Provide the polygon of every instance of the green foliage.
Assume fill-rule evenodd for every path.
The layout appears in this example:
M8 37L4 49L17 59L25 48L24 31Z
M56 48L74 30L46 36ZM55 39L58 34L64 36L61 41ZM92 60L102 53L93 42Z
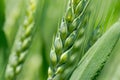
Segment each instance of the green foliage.
M5 7L4 0L1 0L0 3L0 31L3 27L3 26L5 18Z
M19 67L22 63L22 68L20 69L20 73L15 75L18 76L13 80L45 80L52 75L52 80L70 80L68 79L79 80L119 80L119 51L120 40L118 40L119 31L120 25L119 21L120 15L120 0L36 0L37 2L36 7L36 11L34 17L34 26L27 28L20 28L24 23L26 15L26 10L30 0L0 0L0 80L5 80L5 70L7 70L7 65L12 64L13 62L17 62ZM16 52L18 47L17 45L21 37L24 43L20 49L22 49L22 52L27 51L27 56L26 54L21 56L22 61L18 63L17 59L10 56L13 55L13 52ZM32 36L30 41L30 43L28 37ZM90 4L86 6L86 1ZM12 62L9 60L11 58ZM16 69L15 67L13 73ZM10 71L10 75L12 74ZM25 35L26 36L20 36ZM10 80L10 78L7 79Z
M107 59L111 53L111 52L116 44L117 44L120 34L120 23L119 21L111 27L102 37L98 39L96 43L90 48L82 58L79 63L77 67L74 71L70 79L71 80L75 80L73 79L80 80L90 80L94 79L94 76L97 75L97 71L105 64L103 64Z
M0 80L2 80L4 77L5 67L7 62L8 54L7 55L8 49L8 44L5 33L3 29L4 24L5 20L5 4L4 0L1 0L0 3L0 67L1 65L0 70Z
M97 76L97 80L119 80L120 78L119 79L120 74L119 70L120 70L119 66L120 66L119 60L120 58L119 59L120 53L120 37L119 39L115 47L114 47L108 60L104 66L104 67L101 72L100 71L98 78Z

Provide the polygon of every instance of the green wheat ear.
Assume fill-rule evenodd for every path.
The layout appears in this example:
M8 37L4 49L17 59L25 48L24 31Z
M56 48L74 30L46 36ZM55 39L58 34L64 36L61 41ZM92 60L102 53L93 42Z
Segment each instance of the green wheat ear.
M17 76L20 72L23 65L23 63L25 59L25 57L28 51L28 49L30 46L32 39L32 35L34 27L35 29L34 25L35 23L34 19L34 15L36 8L36 4L35 0L30 0L29 3L29 4L26 11L25 19L23 25L21 25L21 26L18 33L17 34L13 48L11 52L11 55L10 55L6 70L5 75L6 80L15 80ZM19 33L20 31L20 35Z
M53 45L50 53L50 57L51 65L48 70L48 80L59 80L61 79L61 75L64 71L67 66L67 64L70 58L72 50L71 50L75 41L78 36L79 29L82 21L83 16L84 18L84 13L88 5L90 0L70 0L68 6L66 13L66 14L63 18L61 22L61 24L59 28L56 36L53 42Z

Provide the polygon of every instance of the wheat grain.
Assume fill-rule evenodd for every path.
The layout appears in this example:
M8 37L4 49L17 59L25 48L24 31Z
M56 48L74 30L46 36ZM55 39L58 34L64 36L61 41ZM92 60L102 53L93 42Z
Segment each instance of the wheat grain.
M80 49L83 45L82 46L84 39L85 41L85 32L88 27L88 22L90 15L88 11L88 8L87 11L83 14L85 15L83 20L82 18L82 21L81 26L79 30L78 37L75 42L72 48L71 54L72 53L70 56L69 63L68 61L67 67L62 75L65 80L67 80L71 77L70 76L74 70L78 63L81 58L81 54Z
M11 52L11 55L10 55L8 63L5 74L6 80L15 80L18 74L21 70L25 57L28 51L28 49L30 46L32 39L32 35L34 27L34 22L35 24L34 19L34 15L36 7L36 3L35 0L30 0L29 5L28 5L26 13L24 22L22 26L19 28L23 28L18 30L21 30L19 31L23 30L22 31L20 35L19 36L19 33L16 35L20 37L16 37L16 40L14 44L13 49Z
M65 69L66 65L67 67L67 62L69 59L71 54L71 50L75 41L78 36L78 33L80 25L82 21L81 21L84 15L84 13L88 5L89 1L90 0L70 0L69 2L68 9L67 9L65 17L62 19L61 24L59 28L56 36L54 42L53 40L53 44L50 54L51 65L48 70L48 80L60 80L61 78L61 74Z

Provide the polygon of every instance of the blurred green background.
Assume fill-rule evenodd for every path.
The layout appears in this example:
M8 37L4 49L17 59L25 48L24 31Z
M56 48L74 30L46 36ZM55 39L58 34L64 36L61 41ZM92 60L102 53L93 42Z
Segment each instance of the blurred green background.
M36 29L34 33L33 41L28 53L27 58L24 64L23 69L19 76L18 76L17 80L46 80L47 78L47 71L49 64L49 54L52 42L53 36L55 36L57 29L60 24L62 17L64 16L68 0L36 0L37 2L37 8L35 18L35 25ZM0 0L0 80L3 80L4 76L5 67L7 63L13 44L15 40L16 35L20 25L21 25L23 20L24 20L25 10L28 0ZM111 25L119 19L120 15L120 0L91 0L91 2L89 6L90 16L89 21L87 27L93 27L93 29L96 29L99 25L100 31L100 33L104 33ZM91 33L88 33L86 32L87 35L91 36Z
M35 18L36 16L36 23L35 28L36 26L36 30L34 34L34 38L32 42L32 44L30 48L29 53L27 56L27 58L24 64L24 67L22 71L17 80L45 80L47 77L47 71L49 60L49 53L53 36L53 34L55 34L57 30L57 26L58 26L63 14L64 14L67 1L61 0L36 0L37 2L37 8ZM0 80L2 80L4 76L4 74L3 76L5 70L4 70L7 63L8 58L10 54L10 52L14 43L16 35L20 25L21 25L23 20L24 20L25 11L25 7L27 4L28 0L1 0L0 3Z

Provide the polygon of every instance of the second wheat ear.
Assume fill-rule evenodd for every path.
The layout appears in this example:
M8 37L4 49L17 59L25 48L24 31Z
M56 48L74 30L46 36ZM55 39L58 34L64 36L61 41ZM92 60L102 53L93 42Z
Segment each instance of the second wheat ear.
M69 60L71 53L71 49L73 46L78 35L79 28L83 17L84 17L84 13L90 1L91 0L70 0L68 6L66 13L66 14L63 18L61 22L61 24L59 28L58 29L57 35L56 35L55 39L54 39L52 44L53 44L50 54L50 60L51 64L48 70L48 80L61 80L62 78L61 74L62 74L67 66L67 64Z
M23 65L23 63L25 60L26 55L31 44L33 33L32 35L33 31L34 27L35 29L34 24L35 24L34 15L36 8L36 4L35 0L29 0L29 3L27 8L25 17L23 25L22 24L17 34L17 36L15 40L16 40L15 42L9 58L6 70L5 75L6 80L15 80L17 76L20 72ZM20 35L19 33L20 31Z

